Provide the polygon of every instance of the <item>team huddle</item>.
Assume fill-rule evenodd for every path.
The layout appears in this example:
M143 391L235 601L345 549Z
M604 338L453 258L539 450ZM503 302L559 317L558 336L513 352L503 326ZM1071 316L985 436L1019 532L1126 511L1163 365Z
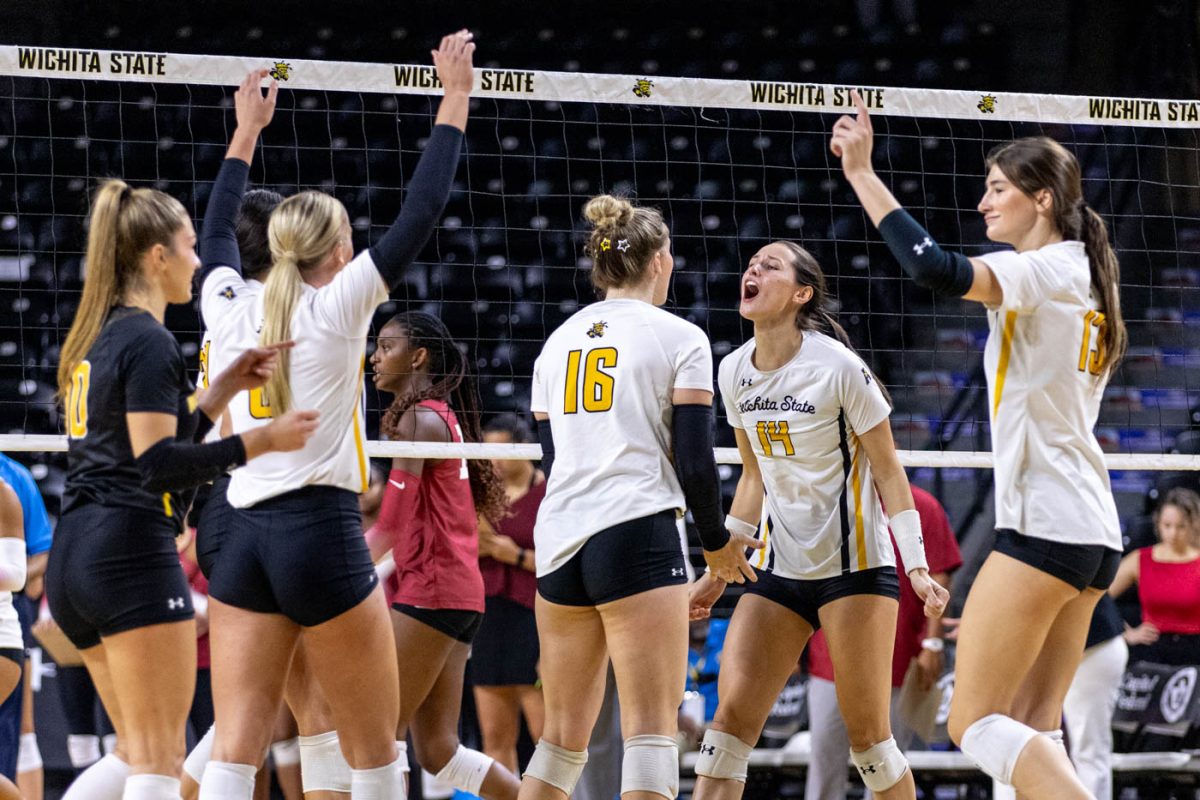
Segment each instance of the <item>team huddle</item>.
M749 258L735 303L755 335L721 361L715 379L743 468L729 514L724 513L714 454L712 347L702 329L664 310L673 267L669 222L659 211L602 193L584 206L597 302L582 308L548 337L534 368L531 406L547 482L534 533L544 729L523 777L456 738L464 670L485 609L478 523L506 516L504 489L488 461L394 458L377 524L365 537L357 496L369 488L362 395L370 324L437 226L459 165L473 80L471 34L447 35L432 57L445 94L398 217L368 250L354 254L348 212L332 195L310 190L287 197L246 187L259 135L272 121L278 84L252 71L235 93L237 124L196 235L186 209L169 195L108 180L93 198L83 299L62 352L58 382L69 425L69 473L45 588L53 617L80 652L117 731L118 748L76 779L67 800L251 800L281 702L296 716L306 797L406 798L410 734L417 763L447 784L489 800L569 798L582 773L611 663L621 707L623 799L678 796L677 717L686 681L689 619L704 618L730 582L744 585L722 654L718 707L696 762L695 799L741 797L753 746L810 636L825 631L853 764L876 797L916 799L914 779L890 729L889 705L900 568L930 617L942 615L950 595L928 572L919 516L890 431L891 398L834 318L821 264L797 242L767 242ZM1061 745L1061 709L1097 600L1114 578L1121 548L1115 505L1094 428L1106 380L1125 349L1117 264L1102 220L1083 203L1076 158L1046 137L1007 142L989 153L982 212L990 240L1013 248L973 259L946 251L897 201L871 168L872 122L857 95L858 114L835 122L829 148L900 266L921 286L986 305L991 330L985 354L995 458L997 544L975 581L962 616L950 736L984 771L1029 798L1089 797ZM426 442L480 441L480 410L462 353L437 317L408 311L379 329L369 367L375 387L394 398L380 426L389 440ZM174 547L191 509L200 566L208 580L215 726L183 760L197 654L191 595ZM167 304L190 302L195 281L205 332L197 390L179 344L162 323ZM690 584L677 525L689 510L709 569ZM385 600L380 564L394 564L399 590Z

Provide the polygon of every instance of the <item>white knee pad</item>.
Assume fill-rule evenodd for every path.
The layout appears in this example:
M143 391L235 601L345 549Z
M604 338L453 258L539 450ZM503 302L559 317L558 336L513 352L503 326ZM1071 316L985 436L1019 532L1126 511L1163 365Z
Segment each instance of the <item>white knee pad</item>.
M351 769L351 780L352 788L349 790L352 798L368 798L372 800L405 800L406 790L404 776L400 768L400 758L383 767L368 769Z
M38 770L43 767L43 762L38 744L36 733L25 733L20 736L18 753L17 772L20 773Z
M199 784L204 774L204 768L211 758L215 733L215 725L209 728L185 759L183 766L183 771Z
M67 747L69 758L72 768L77 769L84 769L97 762L101 757L99 737L93 734L70 734L67 738Z
M295 737L272 743L270 750L272 759L276 767L285 767L298 765L301 761L301 755L299 737Z
M673 800L678 795L679 771L678 749L674 738L663 735L636 735L625 740L622 767L621 795L631 792L652 792Z
M180 780L172 776L153 774L138 774L129 776L126 782L121 800L179 800L181 784Z
M1003 783L1011 785L1012 772L1022 750L1039 732L1009 717L999 714L991 714L971 724L963 734L961 748L986 774Z
M478 751L466 748L460 744L451 759L436 775L439 780L467 793L478 796L483 782L495 759Z
M210 760L205 767L200 787L199 800L252 800L257 770L256 765Z
M866 787L875 793L886 791L898 783L908 769L908 761L896 744L894 737L888 739L860 752L851 750L850 755Z
M106 755L115 753L117 745L117 737L115 733L107 734L102 737L102 744L103 750Z
M396 746L397 752L401 766L401 770L406 776L410 772L410 768L408 756L408 750L407 741L397 741Z
M129 766L112 753L103 757L80 775L64 793L63 800L120 800L129 772Z
M299 737L299 745L303 792L327 791L349 793L351 789L351 769L340 749L339 739L335 730L320 734Z
M705 731L695 766L696 774L710 778L723 780L730 779L745 783L747 778L749 757L754 748L733 735L712 729Z
M562 791L570 797L588 759L587 751L572 751L547 742L543 739L538 742L524 774L537 779Z

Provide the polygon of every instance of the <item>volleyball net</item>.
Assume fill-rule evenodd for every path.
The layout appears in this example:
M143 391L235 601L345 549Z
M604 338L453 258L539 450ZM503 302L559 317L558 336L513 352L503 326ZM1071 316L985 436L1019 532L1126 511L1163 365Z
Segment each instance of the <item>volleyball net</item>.
M895 397L893 428L906 466L963 469L991 466L981 361L987 321L979 305L934 296L907 281L864 215L826 144L836 114L851 112L850 86L753 80L720 80L488 68L478 68L464 155L442 223L375 323L403 310L424 310L442 318L471 359L486 412L527 410L533 362L549 332L593 299L581 209L590 195L610 191L662 209L671 229L676 266L668 308L707 330L718 360L752 335L737 313L740 275L752 253L771 239L795 239L819 258L851 339ZM336 195L349 209L357 249L368 246L394 219L432 123L441 89L431 66L3 46L0 57L0 450L34 450L50 464L65 447L53 391L59 352L81 293L88 194L110 175L165 190L200 217L234 125L232 91L250 69L267 68L281 83L278 110L256 153L250 183L284 194L313 187ZM942 245L975 255L989 248L978 212L985 154L994 144L1024 135L1050 134L1077 154L1083 169L1085 198L1109 221L1122 266L1122 297L1133 347L1106 394L1098 432L1119 485L1133 491L1152 480L1147 470L1200 468L1191 443L1200 388L1200 103L1184 101L857 86L875 116L877 171ZM375 440L369 447L374 456L535 458L537 446L423 445ZM177 306L166 319L194 360L202 331L193 307ZM376 439L380 410L390 402L367 383L368 429ZM736 463L731 432L721 421L719 459Z

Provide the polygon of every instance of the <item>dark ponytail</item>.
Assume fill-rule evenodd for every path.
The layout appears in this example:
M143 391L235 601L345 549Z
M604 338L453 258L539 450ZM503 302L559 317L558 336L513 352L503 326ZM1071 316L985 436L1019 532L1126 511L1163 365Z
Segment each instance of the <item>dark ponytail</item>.
M404 396L397 395L383 414L380 427L383 434L393 439L398 433L400 420L406 412L424 400L434 399L446 401L454 412L461 428L464 442L481 442L481 403L475 380L468 361L441 320L424 312L407 312L393 317L384 325L400 328L408 336L410 349L425 348L429 354L428 372L433 381L427 389ZM467 459L472 496L478 513L490 520L501 520L508 514L508 503L505 488L489 459Z
M824 274L815 257L799 244L791 241L782 240L774 243L786 247L792 255L792 265L796 281L800 285L810 287L813 291L810 301L798 310L796 318L796 327L802 331L820 331L831 335L853 352L857 353L847 333L837 320L830 308L831 303ZM871 376L875 381L889 406L894 405L888 391L885 386L872 371Z
M1031 197L1044 189L1052 195L1055 225L1065 240L1082 241L1088 258L1091 286L1105 320L1100 327L1100 362L1107 374L1111 373L1123 358L1128 345L1128 335L1121 310L1119 293L1120 279L1118 259L1111 245L1104 221L1083 199L1080 167L1074 155L1050 137L1027 137L1000 145L988 153L985 164L988 171L995 165L1021 192Z

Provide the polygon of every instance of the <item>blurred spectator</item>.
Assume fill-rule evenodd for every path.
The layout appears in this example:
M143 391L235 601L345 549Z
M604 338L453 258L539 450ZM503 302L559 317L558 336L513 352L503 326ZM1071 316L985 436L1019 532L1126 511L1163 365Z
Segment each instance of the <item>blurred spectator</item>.
M1200 664L1200 496L1188 489L1176 488L1168 492L1154 517L1159 543L1129 553L1122 561L1116 577L1108 591L1110 596L1118 597L1136 583L1142 614L1142 624L1126 629L1124 637L1131 646L1130 661L1144 660L1167 665Z
M945 666L942 619L926 619L923 603L910 586L897 551L896 558L900 581L900 595L893 658L891 728L897 744L904 751L910 747L914 738L913 721L904 718L898 711L901 692L933 693ZM808 698L812 754L805 789L805 800L844 800L847 791L849 739L838 708L832 664L824 634L819 630L810 640L808 647L810 676ZM962 557L945 511L937 499L917 486L912 486L913 499L920 518L930 576L944 587L949 587L951 573L962 565ZM936 702L929 705L936 711Z
M544 474L529 460L495 460L493 464L505 487L510 509L509 517L499 520L480 519L480 567L485 584L486 611L472 646L470 666L484 752L518 775L517 747L522 713L532 740L540 738L544 717L544 707L537 670L539 644L533 608L536 588L533 529L546 487ZM484 443L522 444L534 441L529 425L514 414L503 414L484 426Z

